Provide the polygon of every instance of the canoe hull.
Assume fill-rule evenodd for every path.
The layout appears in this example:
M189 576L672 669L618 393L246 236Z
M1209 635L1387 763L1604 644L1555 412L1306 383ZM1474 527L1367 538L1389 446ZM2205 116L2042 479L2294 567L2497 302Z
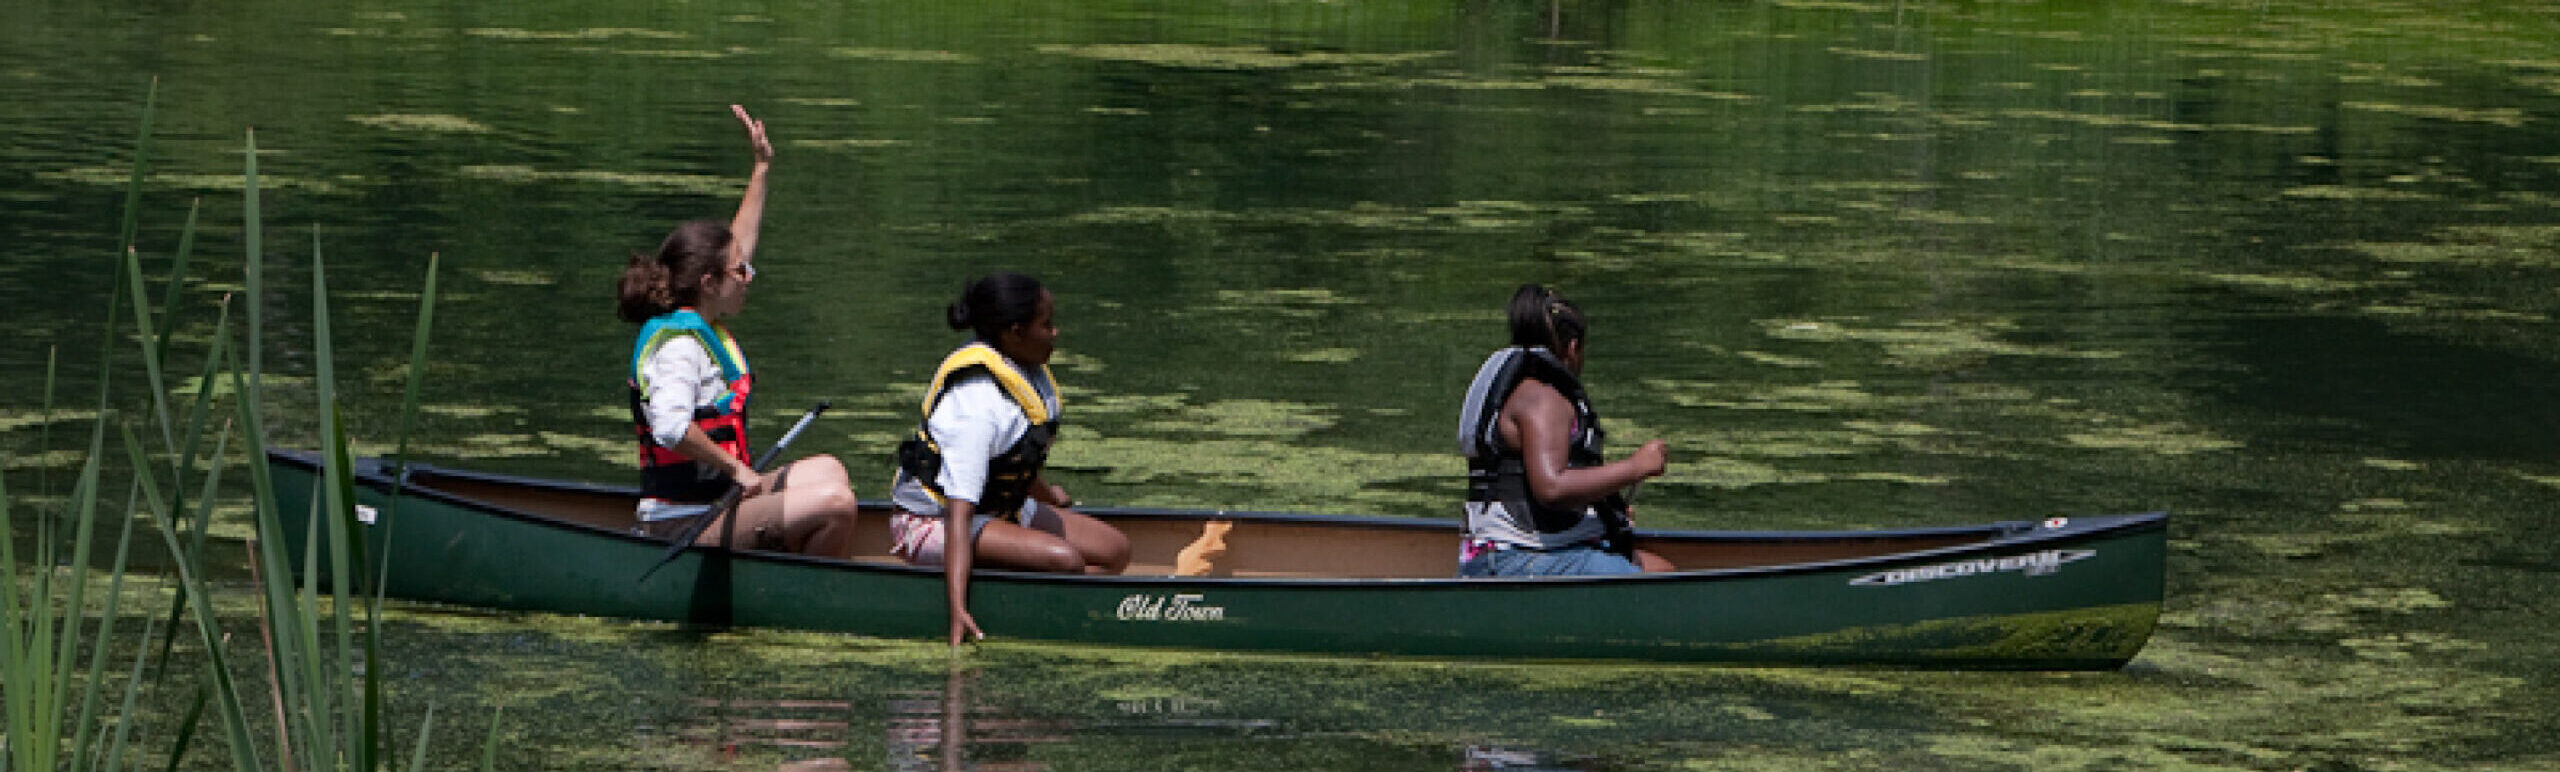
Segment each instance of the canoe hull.
M2141 650L2159 614L2165 558L2165 515L2081 518L2065 529L1968 548L1928 550L1894 558L1613 578L1461 580L1445 578L1349 579L1080 576L984 571L972 580L972 612L992 635L1024 639L1220 650L1376 654L1447 658L1574 659L2026 669L2117 668ZM366 530L370 553L391 560L384 592L393 597L502 609L939 639L947 627L939 569L691 549L643 582L634 580L664 552L662 542L414 488L392 504L390 477L365 472L357 476L359 502L384 514ZM280 453L269 459L289 534L299 537L315 475L308 459Z

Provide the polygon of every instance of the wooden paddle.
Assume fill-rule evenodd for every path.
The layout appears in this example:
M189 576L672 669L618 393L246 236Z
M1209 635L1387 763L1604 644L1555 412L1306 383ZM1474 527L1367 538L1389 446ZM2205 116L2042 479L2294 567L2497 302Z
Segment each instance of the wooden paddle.
M657 570L670 563L695 541L708 526L735 508L743 496L743 488L733 483L722 496L714 501L708 509L676 536L660 559L640 575L637 581L643 582ZM752 467L759 475L765 473L788 445L792 442L822 413L831 408L831 401L821 401L804 414L779 440L760 457L754 460Z

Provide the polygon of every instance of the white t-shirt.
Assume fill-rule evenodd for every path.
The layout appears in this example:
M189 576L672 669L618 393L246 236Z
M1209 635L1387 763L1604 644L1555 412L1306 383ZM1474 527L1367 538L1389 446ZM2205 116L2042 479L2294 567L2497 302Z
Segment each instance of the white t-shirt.
M695 336L674 336L661 344L640 367L650 389L643 395L644 407L653 440L661 447L673 448L692 426L695 412L728 397L730 393L719 365Z
M942 466L936 482L946 496L975 503L982 500L990 460L1013 447L1032 427L1030 419L991 376L979 372L962 378L950 386L925 424L942 453ZM892 500L910 513L940 515L943 510L922 485L901 470L893 489ZM1059 407L1055 389L1041 373L1035 370L1025 373L1051 415L1056 415Z

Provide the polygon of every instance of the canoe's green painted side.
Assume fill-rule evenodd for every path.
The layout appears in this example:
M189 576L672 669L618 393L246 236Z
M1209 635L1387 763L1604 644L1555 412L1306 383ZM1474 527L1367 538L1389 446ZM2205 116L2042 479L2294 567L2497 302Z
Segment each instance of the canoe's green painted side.
M1068 576L985 571L972 582L972 611L991 635L1030 639L1211 649L1516 658L1582 658L1808 664L1831 663L2046 669L2112 668L2136 655L2151 632L2161 600L2166 528L2156 516L2129 527L2091 527L2087 538L2022 544L2013 548L1817 570L1694 573L1607 580L1287 580ZM411 496L370 532L374 555L390 554L389 596L485 607L939 639L947 627L938 570L832 563L765 555L725 557L690 551L643 583L634 581L663 551L659 542L487 512L457 501ZM298 462L271 462L290 534L299 534L312 474ZM391 512L378 480L364 480L359 500Z

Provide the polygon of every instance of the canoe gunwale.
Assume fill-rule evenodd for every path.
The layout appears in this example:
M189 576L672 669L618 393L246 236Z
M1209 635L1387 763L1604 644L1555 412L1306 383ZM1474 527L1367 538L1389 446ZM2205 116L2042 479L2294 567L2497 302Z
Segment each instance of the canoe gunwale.
M2169 512L2075 517L2059 528L2028 521L1856 531L1641 531L1639 536L1659 539L1784 542L1942 537L1984 533L1982 540L1956 545L1839 559L1635 575L1472 578L1441 577L1324 578L1320 577L1223 577L1140 575L1085 575L979 569L973 573L980 578L1022 583L1145 587L1160 585L1244 587L1350 588L1369 587L1478 589L1506 586L1712 582L1850 570L1873 570L1935 562L2035 545L2056 546L2166 527ZM637 496L634 487L528 477L414 464L395 475L381 458L359 458L354 464L357 483L387 493L396 486L402 494L513 520L660 547L664 540L518 509L406 482L413 475L433 475L490 484L579 494ZM1459 525L1453 520L1276 512L1093 507L1083 511L1100 516L1137 519L1229 519L1277 523L1452 531ZM686 553L722 553L734 559L808 566L825 570L940 575L940 567L826 559L786 553L737 551L696 544ZM269 460L317 472L318 454L301 450L269 449ZM863 501L864 509L890 506L884 501Z

